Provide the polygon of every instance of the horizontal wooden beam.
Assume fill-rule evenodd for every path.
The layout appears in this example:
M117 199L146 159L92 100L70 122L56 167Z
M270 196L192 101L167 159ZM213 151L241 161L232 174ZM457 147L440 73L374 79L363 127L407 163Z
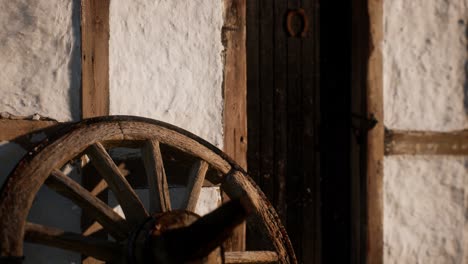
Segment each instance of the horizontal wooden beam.
M47 120L48 121L32 120L20 120L4 119L0 119L0 141L12 141L18 138L34 132L38 132L45 129L53 127L59 124L57 121L53 121Z
M468 155L468 130L457 131L453 132L431 132L388 130L385 134L385 155Z

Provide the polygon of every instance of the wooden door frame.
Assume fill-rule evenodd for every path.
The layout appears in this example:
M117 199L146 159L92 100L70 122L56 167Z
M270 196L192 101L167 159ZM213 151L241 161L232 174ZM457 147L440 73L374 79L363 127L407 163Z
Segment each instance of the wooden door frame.
M224 0L224 24L222 30L222 40L224 48L224 61L223 84L224 109L223 113L224 133L224 144L223 151L236 161L241 167L247 170L247 81L246 40L246 0ZM229 251L244 251L246 246L245 242L246 234L246 226L245 223L235 229L233 235L225 244L225 249Z
M372 114L378 121L377 125L367 133L367 170L366 174L367 190L367 217L366 240L367 246L366 263L378 264L383 262L383 170L384 148L383 99L383 64L382 51L383 29L383 0L367 0L368 15L369 17L368 38L369 44L368 49L366 87L366 105L368 118Z
M377 124L370 130L367 123L362 121L358 131L362 132L361 136L365 139L362 143L360 153L361 167L358 172L354 172L352 185L353 193L353 217L359 218L359 224L355 223L352 228L354 245L352 249L357 251L352 253L353 263L361 263L378 264L383 263L383 170L384 148L383 99L383 64L382 51L383 29L383 0L352 0L352 89L359 92L358 98L353 97L353 112L358 114L366 120L377 119Z

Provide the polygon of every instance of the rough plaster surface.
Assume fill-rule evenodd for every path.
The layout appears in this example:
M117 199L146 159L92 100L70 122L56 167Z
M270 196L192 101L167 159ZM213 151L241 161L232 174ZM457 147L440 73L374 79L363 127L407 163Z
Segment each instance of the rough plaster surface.
M38 0L34 1L20 0L12 0L3 4L0 12L0 112L6 111L16 115L30 115L37 113L63 121L78 120L80 111L80 98L79 94L80 80L79 14L80 10L80 0Z
M110 9L110 113L135 115L158 119L179 126L196 134L222 148L223 138L222 115L223 108L222 93L222 82L223 72L221 30L223 23L223 1L204 0L200 1L178 0L136 1L112 0Z
M468 263L468 238L467 225L468 221L466 213L468 206L468 158L455 157L393 156L385 158L384 167L384 261L386 263Z
M447 131L468 128L468 0L385 0L384 5L384 41L383 45L384 99L385 126L394 129Z

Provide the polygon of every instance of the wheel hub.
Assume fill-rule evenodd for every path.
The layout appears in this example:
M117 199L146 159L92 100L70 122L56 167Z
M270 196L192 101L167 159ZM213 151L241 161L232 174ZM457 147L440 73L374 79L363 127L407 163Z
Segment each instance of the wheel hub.
M186 227L201 217L195 214L195 213L183 210L178 210L155 214L150 217L141 225L133 231L128 242L127 247L128 251L127 255L128 263L171 263L170 256L168 256L166 247L168 247L164 241L163 234L174 229ZM156 250L158 254L153 254L153 250Z

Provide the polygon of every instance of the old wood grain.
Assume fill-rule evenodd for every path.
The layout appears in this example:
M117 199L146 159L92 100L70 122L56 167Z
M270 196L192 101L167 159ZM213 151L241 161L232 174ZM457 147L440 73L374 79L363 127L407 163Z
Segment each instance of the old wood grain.
M381 49L383 37L383 0L368 0L367 4L369 15L370 37L369 57L367 67L367 114L373 114L376 119L380 121L368 134L367 141L367 228L367 246L366 263L373 264L379 264L383 263L383 171L384 145L383 108L383 62Z
M157 122L151 123L141 122L141 120L148 120L140 117L140 121L134 121L130 120L125 122L120 122L120 128L125 135L125 139L128 140L141 141L148 140L149 138L157 140L162 144L166 144L171 146L182 152L198 157L206 161L214 168L225 174L231 170L232 166L227 160L231 160L231 159L204 140L192 134L165 123L161 122Z
M92 256L99 259L109 261L115 263L121 263L122 256L121 253L121 246L117 243L90 237L85 237L79 234L69 232L59 229L31 223L27 223L25 229L25 241L51 246L84 254L85 255Z
M89 216L95 218L99 223L105 227L113 237L119 240L125 239L130 231L130 226L126 223L124 219L115 212L109 206L93 195L76 182L58 170L54 170L46 181L45 183L48 187L72 201L86 211Z
M59 125L57 121L21 120L0 119L0 141L12 141L18 138L25 136L29 134L37 132L41 132L49 128L53 128L54 126Z
M189 211L195 212L196 207L201 191L207 170L208 170L208 165L205 161L199 160L193 165L189 178L187 185L187 195L184 200L184 204L183 208Z
M109 16L110 0L81 0L81 99L81 118L86 118L109 115L110 96L109 89L109 39L110 35ZM85 230L90 230L90 228L96 224L87 225L93 221L83 211L82 218L82 225ZM97 179L87 177L83 183L86 188L91 187L96 184ZM99 196L102 200L107 201L107 190L104 190ZM85 262L90 264L95 263L100 263L89 257Z
M135 226L143 222L148 216L148 214L142 203L133 189L127 181L100 142L95 144L89 147L86 152L91 159L93 164L107 183L119 202L125 214L127 220L131 225Z
M448 132L411 131L391 130L387 130L385 133L385 155L460 155L464 156L468 155L468 130Z
M153 212L163 212L170 211L171 207L168 183L160 148L160 143L156 140L148 140L143 148L142 155L146 172L149 189L150 203L150 210L153 214Z
M230 0L225 0L225 21L222 32L225 49L224 82L224 151L234 159L239 165L245 169L247 168L246 156L247 146L247 139L246 86L246 22L245 18L246 6L245 0L236 1Z
M242 252L226 252L225 255L225 263L228 264L238 264L245 263L243 264L252 263L277 263L278 259L276 252L270 251L244 251Z
M278 256L278 263L297 263L292 245L284 228L277 223L281 223L277 214L263 193L258 188L252 180L239 171L234 171L227 175L226 175L223 183L221 187L231 198L238 198L242 197L248 200L250 205L250 209L255 213L249 217L253 225L258 226L262 225L263 222L268 229L263 230L263 235L267 237L271 241Z
M225 11L224 24L222 30L222 39L225 49L224 81L223 85L224 91L224 152L231 156L242 168L247 169L247 100L246 96L247 92L246 82L247 78L246 61L246 0L224 0ZM227 250L236 250L241 251L245 249L245 223L235 229L232 236L225 245Z
M109 19L109 10L110 0L81 0L81 38L82 44L81 48L82 54L81 58L82 66L82 118L87 118L91 117L109 115Z

